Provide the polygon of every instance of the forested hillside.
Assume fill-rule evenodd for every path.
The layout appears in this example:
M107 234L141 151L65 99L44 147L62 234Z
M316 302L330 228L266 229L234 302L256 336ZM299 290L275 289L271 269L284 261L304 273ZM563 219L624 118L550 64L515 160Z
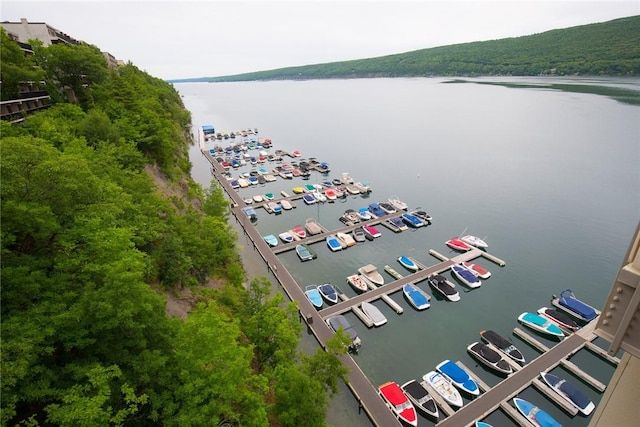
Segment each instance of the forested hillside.
M237 236L227 223L227 202L218 186L205 191L189 178L190 115L172 86L130 65L111 70L95 46L33 45L35 55L26 57L1 29L2 99L18 92L14 85L23 80L43 81L53 100L52 107L15 124L1 122L1 375L1 425L130 425L215 426L226 420L236 426L323 426L328 393L335 392L338 379L347 375L339 359L349 338L339 333L326 351L304 356L297 351L301 328L295 303L286 303L280 294L271 297L271 283L260 277L247 286L236 246ZM189 287L198 302L185 320L168 317L165 311L165 295ZM66 102L71 92L74 103Z
M433 48L367 59L292 67L230 76L180 80L185 81L235 81L293 79L303 79L442 76L492 76L583 75L640 76L640 15L601 23L554 30L538 34L514 38L460 44Z

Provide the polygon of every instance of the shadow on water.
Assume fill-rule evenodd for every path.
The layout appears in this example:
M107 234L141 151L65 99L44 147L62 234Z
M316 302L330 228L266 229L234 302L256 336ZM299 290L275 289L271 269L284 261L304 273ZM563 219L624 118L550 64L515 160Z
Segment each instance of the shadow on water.
M611 87L611 86L585 84L549 83L532 84L522 83L500 82L490 81L472 81L461 79L454 79L445 83L473 83L487 85L501 86L510 88L533 89L546 89L557 90L567 92L591 94L606 96L611 98L619 102L632 105L640 105L640 92L632 89Z

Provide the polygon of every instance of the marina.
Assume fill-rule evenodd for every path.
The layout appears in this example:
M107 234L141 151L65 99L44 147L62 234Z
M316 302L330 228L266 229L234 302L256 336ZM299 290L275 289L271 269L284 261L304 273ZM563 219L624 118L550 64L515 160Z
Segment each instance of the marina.
M311 305L309 299L301 296L302 288L289 273L277 255L293 250L298 244L313 245L339 233L351 233L355 228L365 225L379 225L395 213L383 213L369 220L347 223L341 228L329 229L312 218L307 220L306 226L308 233L301 235L291 230L291 234L297 238L293 242L270 246L243 217L244 202L226 179L218 179L232 203L231 211L238 221L242 222L245 233L291 299L298 302L301 316L323 347L332 332L327 325L327 320L351 311L368 328L386 323L387 319L371 303L379 298L398 314L402 314L404 310L391 296L407 284L417 284L435 274L443 273L452 267L482 257L502 267L506 265L505 261L483 250L473 247L452 257L448 257L432 249L427 252L439 262L429 266L421 262L410 259L416 266L416 271L403 275L389 265L384 265L384 271L390 274L394 280L383 284L375 284L364 276L360 276L370 289L350 298L337 287L338 300L333 304L320 307ZM499 409L503 411L518 423L526 422L520 413L506 402L526 387L534 387L545 394L569 415L573 416L578 412L538 378L539 372L551 370L556 364L561 364L600 392L606 387L566 359L583 347L592 348L595 353L605 357L606 352L589 341L595 337L588 328L583 328L554 347L549 348L517 327L513 333L543 353L524 367L506 358L514 373L493 387L489 387L479 379L475 378L486 396L470 402L458 411L452 409L429 384L423 382L423 386L430 392L445 417L437 426L450 426L470 425L486 414ZM394 424L390 424L392 414L377 395L376 390L360 369L351 369L349 387L375 426L396 425L399 421L393 417ZM349 354L342 358L346 365L355 368L357 364ZM363 307L375 310L373 319L363 311ZM209 158L214 170L220 167L215 159ZM374 266L366 266L359 270L362 275ZM615 362L617 358L609 358L608 362Z

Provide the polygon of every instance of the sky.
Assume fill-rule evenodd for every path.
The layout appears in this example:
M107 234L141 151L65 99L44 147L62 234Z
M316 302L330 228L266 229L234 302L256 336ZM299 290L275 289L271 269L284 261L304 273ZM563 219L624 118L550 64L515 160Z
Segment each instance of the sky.
M74 38L85 41L161 79L222 76L287 67L374 57L445 45L528 35L555 29L600 22L640 14L640 0L516 0L476 1L451 0L375 1L353 0L331 1L327 0L307 1L238 0L214 1L147 0L135 1L113 0L40 1L28 0L3 0L0 4L0 21L19 22L22 17L31 22L44 22Z

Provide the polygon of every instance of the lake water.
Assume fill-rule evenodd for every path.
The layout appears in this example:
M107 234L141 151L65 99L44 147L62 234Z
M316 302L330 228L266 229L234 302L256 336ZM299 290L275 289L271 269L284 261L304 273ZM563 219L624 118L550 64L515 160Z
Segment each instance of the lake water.
M383 237L333 254L323 242L315 245L319 259L302 264L292 252L280 256L301 285L334 282L348 295L354 294L344 279L365 264L372 263L381 270L387 264L402 272L395 258L404 254L430 266L439 261L428 254L429 248L453 257L443 242L464 232L484 238L489 244L488 252L506 261L503 269L483 258L479 262L493 273L479 289L461 293L462 301L453 304L433 297L430 309L416 313L398 292L392 296L405 310L400 316L380 300L376 304L390 320L385 326L369 330L352 314L346 315L359 331L364 345L355 359L373 384L419 378L445 359L460 360L491 386L501 379L483 369L466 353L466 345L478 340L481 329L492 329L512 339L530 361L538 353L511 333L520 313L548 305L552 295L570 287L580 298L601 308L640 217L640 108L603 96L535 88L513 88L472 82L546 83L546 79L472 79L470 83L448 84L446 79L418 78L197 84L175 84L192 115L194 130L206 123L230 131L258 127L260 137L271 137L276 148L329 162L332 179L348 171L356 181L367 181L374 189L369 197L351 196L344 201L308 207L299 201L296 209L275 217L260 210L257 226L263 235L280 233L312 216L329 229L342 226L338 219L347 207L355 209L396 195L412 208L421 207L433 216L432 226L396 234L382 227ZM334 399L328 421L334 425L370 425L347 391ZM572 360L602 382L607 382L615 369L583 349ZM527 389L520 396L535 402L566 426L586 426L590 418L570 418L536 391ZM285 190L308 182L315 183L327 178L315 173L309 181L284 180L240 191L243 197ZM191 151L194 179L207 187L211 179L210 166L195 146ZM639 80L600 80L589 83L612 85L640 91ZM486 419L496 426L512 425L510 419L498 411ZM582 383L581 387L596 403L602 396ZM557 369L553 373L576 380L565 370ZM266 274L266 267L255 264L257 274ZM425 282L418 285L432 295ZM423 418L419 425L434 425ZM566 80L561 82L581 83L585 80ZM537 337L550 346L554 342Z

